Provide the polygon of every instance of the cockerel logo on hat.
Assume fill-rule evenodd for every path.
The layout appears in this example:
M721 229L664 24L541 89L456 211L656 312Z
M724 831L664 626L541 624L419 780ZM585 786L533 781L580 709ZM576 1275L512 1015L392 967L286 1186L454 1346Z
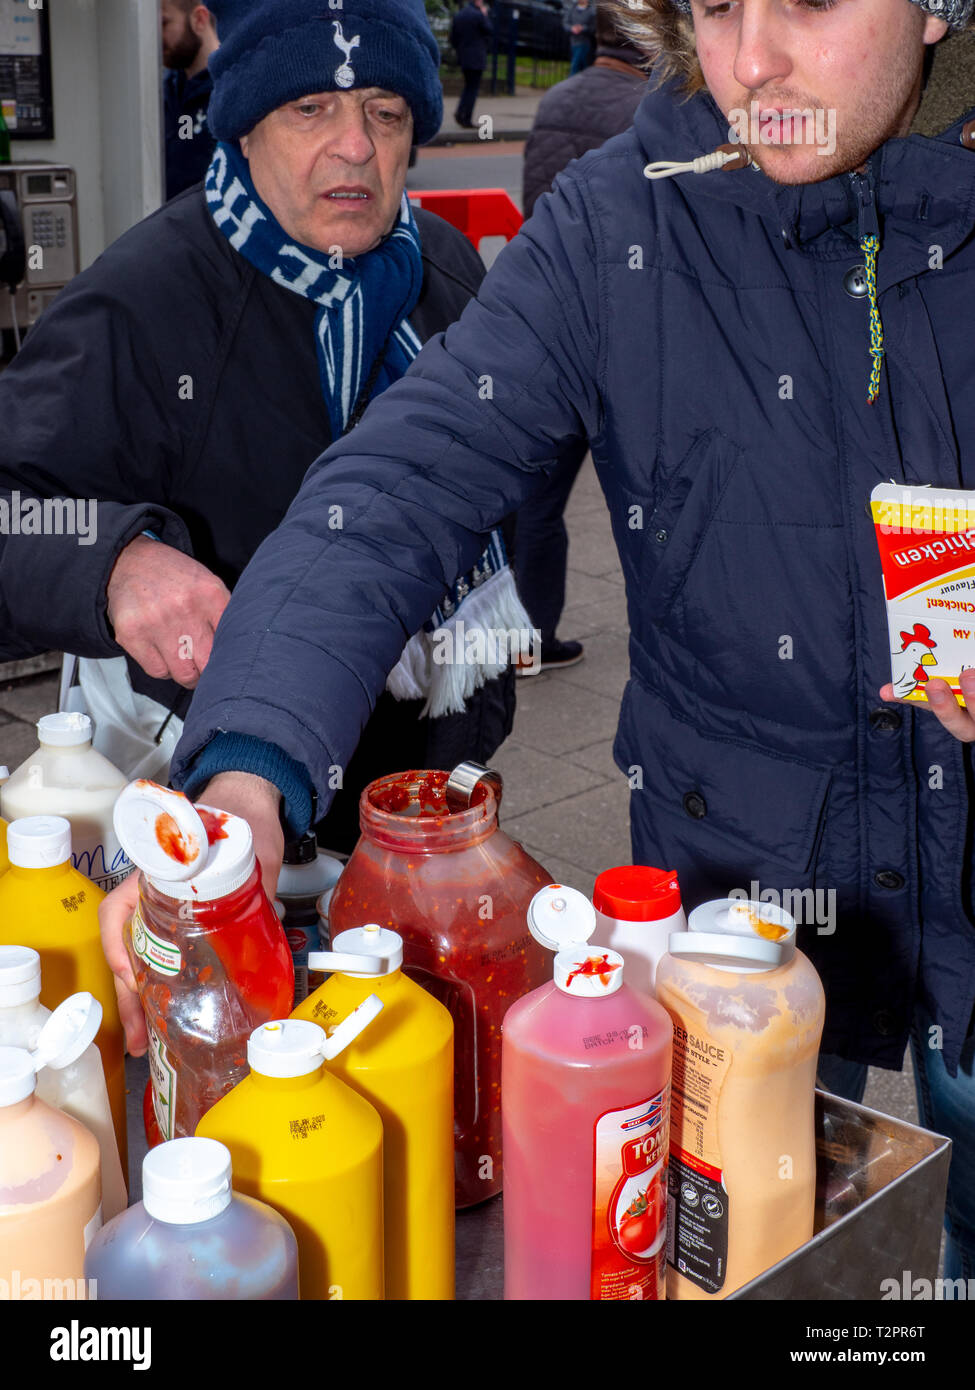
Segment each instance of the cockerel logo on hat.
M900 633L902 648L892 653L892 679L894 695L899 698L905 698L920 685L924 684L930 679L925 667L938 665L932 650L937 646L928 627L916 622L912 631Z

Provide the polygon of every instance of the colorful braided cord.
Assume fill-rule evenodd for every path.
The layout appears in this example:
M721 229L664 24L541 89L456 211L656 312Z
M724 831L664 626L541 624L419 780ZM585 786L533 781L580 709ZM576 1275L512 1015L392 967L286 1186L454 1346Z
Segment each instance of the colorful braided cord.
M861 245L865 260L865 267L870 309L870 352L873 359L868 392L868 403L875 403L879 394L882 365L885 353L883 327L878 304L877 275L877 257L879 249L879 237L872 235L863 238Z

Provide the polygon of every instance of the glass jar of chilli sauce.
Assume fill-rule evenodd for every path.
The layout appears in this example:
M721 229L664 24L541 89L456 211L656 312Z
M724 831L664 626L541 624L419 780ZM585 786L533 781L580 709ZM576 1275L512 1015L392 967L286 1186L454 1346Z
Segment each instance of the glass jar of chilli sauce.
M454 1067L455 1195L458 1208L470 1206L496 1194L502 1187L501 1114L501 1021L509 1005L547 980L551 970L544 951L527 931L526 908L537 890L551 881L549 873L498 827L498 801L493 789L481 781L474 789L467 810L449 811L445 795L447 771L411 771L381 778L366 787L360 800L360 839L334 891L328 916L332 935L373 922L391 928L404 939L404 971L448 1007L455 1025Z

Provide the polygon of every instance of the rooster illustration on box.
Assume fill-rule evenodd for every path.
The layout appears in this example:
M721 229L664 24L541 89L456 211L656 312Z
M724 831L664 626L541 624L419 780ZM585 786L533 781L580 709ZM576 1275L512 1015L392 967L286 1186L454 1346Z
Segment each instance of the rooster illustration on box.
M937 646L928 627L920 623L915 623L913 631L900 633L902 644L901 650L891 653L893 694L899 698L906 698L919 686L923 686L930 678L927 668L938 665L932 650Z

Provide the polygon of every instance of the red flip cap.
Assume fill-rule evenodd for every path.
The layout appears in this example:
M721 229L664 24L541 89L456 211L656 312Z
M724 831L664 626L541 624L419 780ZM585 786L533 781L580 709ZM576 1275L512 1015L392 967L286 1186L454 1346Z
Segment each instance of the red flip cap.
M613 919L627 921L654 921L668 918L681 909L681 899L676 872L663 870L641 865L615 867L602 873L595 880L592 900L594 908L605 916Z

